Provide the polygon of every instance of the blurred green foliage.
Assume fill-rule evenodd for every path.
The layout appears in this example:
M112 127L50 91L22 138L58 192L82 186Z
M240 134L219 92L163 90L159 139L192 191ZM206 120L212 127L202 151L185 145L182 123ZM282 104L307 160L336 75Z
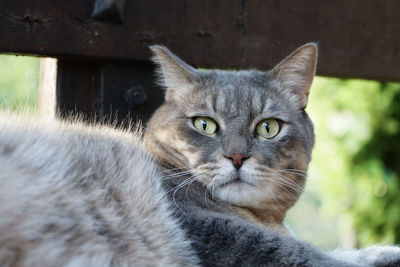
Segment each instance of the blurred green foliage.
M38 94L39 60L38 58L6 55L0 55L0 108L6 108L14 110L25 111L33 113L37 112Z
M323 211L331 216L335 216L340 221L350 220L356 234L356 246L364 246L379 243L395 243L400 244L400 96L400 83L381 83L373 81L317 78L313 86L308 111L316 127L316 145L310 170L310 179L325 181L317 184L315 194L322 199L321 206Z
M310 169L306 192L297 205L289 212L288 221L301 238L323 248L333 248L341 243L341 233L347 234L346 225L351 224L355 232L356 245L363 246L379 243L400 243L400 84L358 80L347 80L317 77L313 85L307 110L315 124L316 134L316 144ZM39 58L0 55L0 108L37 112L38 88Z

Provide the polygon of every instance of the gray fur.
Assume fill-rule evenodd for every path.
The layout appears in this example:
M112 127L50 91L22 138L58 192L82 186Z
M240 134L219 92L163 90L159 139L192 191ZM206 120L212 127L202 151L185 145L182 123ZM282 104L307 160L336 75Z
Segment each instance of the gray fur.
M197 260L177 220L171 216L171 210L160 184L161 176L157 166L144 150L140 141L140 132L131 133L106 127L94 126L89 127L79 123L64 123L33 120L24 120L10 114L0 114L0 266L182 266L195 265Z
M285 59L278 68L266 74L255 71L232 72L222 71L199 72L181 61L164 47L152 48L161 53L155 58L160 64L164 84L167 88L165 104L156 112L148 126L143 147L140 131L129 132L107 127L84 125L78 122L60 122L25 119L9 114L0 114L0 266L194 266L198 264L205 266L394 266L400 262L400 249L396 247L373 247L358 251L337 251L324 253L291 237L272 230L274 224L279 225L286 211L296 200L301 191L313 144L313 130L304 108L315 67L316 49L314 45L306 45ZM250 153L256 175L241 173L240 178L252 179L287 168L296 170L277 177L267 176L271 179L280 177L286 181L286 190L267 181L261 182L259 188L242 187L250 194L246 200L240 186L227 194L235 201L228 201L217 191L227 177L224 170L232 170L232 162L223 157L223 153L242 152ZM279 118L286 123L279 136L267 142L252 134L259 115ZM191 118L200 115L216 116L223 134L205 138L194 130ZM292 72L294 78L289 84L281 79ZM205 164L215 168L203 172L197 168ZM207 188L211 177L221 179L213 186ZM252 223L253 218L260 219L262 226ZM269 200L272 196L278 198L279 204ZM252 171L245 163L241 169ZM243 195L235 200L235 192ZM301 86L292 86L295 79ZM216 168L221 161L222 167Z
M275 225L281 223L287 209L293 205L302 190L314 140L313 126L304 109L307 104L309 90L315 72L316 58L316 45L308 44L295 51L269 72L249 71L224 71L218 70L196 71L163 47L158 46L152 47L155 62L159 65L160 84L166 88L166 101L155 113L147 126L146 137L147 148L158 160L164 168L173 170L163 184L177 208L177 216L185 221L183 225L191 238L203 265L209 266L387 266L400 263L400 249L396 247L372 247L367 250L323 253L286 235L281 235L271 229L283 230ZM263 139L255 134L255 124L265 118L276 118L282 121L282 131L272 139ZM193 119L198 116L210 117L218 123L220 129L213 135L203 135L193 127ZM240 169L235 171L232 162L226 155L233 152L247 153L248 157ZM229 190L220 189L229 185L232 176L239 176L241 181L232 185ZM254 217L241 213L242 208L249 211ZM263 228L249 221L268 226Z
M287 209L295 203L302 192L314 142L313 126L304 109L309 89L315 71L316 45L310 44L297 50L270 72L264 73L255 70L249 71L225 71L219 70L197 71L185 64L164 47L152 47L156 55L155 61L160 64L161 81L166 89L166 102L154 115L147 126L150 151L170 168L180 168L189 171L218 198L231 204L273 215L276 223L281 224ZM266 118L279 119L282 123L280 133L274 138L267 140L254 133L257 123ZM193 127L193 119L197 116L210 117L218 123L219 129L215 135L209 136L200 133ZM233 153L243 153L249 156L240 169L236 170L230 159L225 156ZM241 178L242 184L226 184L237 176ZM305 84L296 87L292 83Z

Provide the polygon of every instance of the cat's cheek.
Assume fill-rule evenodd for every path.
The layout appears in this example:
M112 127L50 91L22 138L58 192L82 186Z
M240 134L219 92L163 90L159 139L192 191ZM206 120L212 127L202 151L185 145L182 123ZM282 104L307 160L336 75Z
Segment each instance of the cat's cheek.
M181 167L191 168L194 166L198 165L199 157L197 153L194 153L198 150L197 149L191 146L186 142L185 141L180 139L178 135L172 135L170 130L166 129L167 130L161 130L157 132L158 138L165 146L173 147L175 151L176 151L183 155L185 160L184 161L186 162L180 162L186 166L178 166Z

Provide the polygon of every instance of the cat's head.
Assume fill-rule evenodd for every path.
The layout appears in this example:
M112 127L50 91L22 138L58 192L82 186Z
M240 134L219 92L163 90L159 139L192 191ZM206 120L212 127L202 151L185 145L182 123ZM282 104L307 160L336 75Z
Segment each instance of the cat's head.
M166 89L165 102L156 112L147 125L148 130L147 135L152 151L162 164L171 168L179 168L189 171L194 179L200 182L216 197L234 205L251 208L275 207L287 210L295 202L302 191L314 141L313 126L305 111L310 88L315 72L317 56L317 46L311 42L299 48L291 54L270 71L265 73L254 70L244 71L198 70L188 65L163 46L152 46L154 60L159 67L160 84Z

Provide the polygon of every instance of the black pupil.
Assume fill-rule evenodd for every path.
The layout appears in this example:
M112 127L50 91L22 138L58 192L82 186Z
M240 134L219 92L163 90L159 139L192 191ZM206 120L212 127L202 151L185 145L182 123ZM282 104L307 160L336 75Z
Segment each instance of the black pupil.
M206 130L207 126L207 122L205 120L201 120L202 127L204 131Z
M266 122L264 122L264 126L265 126L267 132L269 133L270 131L270 125Z

